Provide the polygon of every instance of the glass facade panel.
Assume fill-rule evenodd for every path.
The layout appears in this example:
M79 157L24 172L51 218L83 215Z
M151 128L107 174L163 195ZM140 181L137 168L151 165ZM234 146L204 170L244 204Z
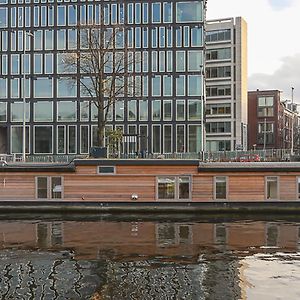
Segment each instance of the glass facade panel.
M85 125L80 127L80 153L83 154L88 154L89 152L89 126L88 126Z
M77 140L76 133L77 135L76 126L72 125L73 126L68 126L68 153L71 154L75 154L77 151L77 144L76 142Z
M152 103L152 120L155 121L160 121L161 117L161 101L159 100L153 100Z
M0 99L4 99L8 97L8 92L7 79L3 78L0 78Z
M199 153L201 150L201 137L202 139L201 125L189 125L189 149L188 151L192 153Z
M57 102L57 121L68 121L66 122L76 121L77 119L77 111L76 102L66 101L61 101Z
M23 102L13 102L15 103L11 103L11 121L14 122L22 122L23 120ZM30 114L30 104L28 103L26 103L26 122L30 121L29 120Z
M37 154L49 154L53 153L52 144L52 126L35 126L34 129L34 146L35 144L34 153Z
M57 97L59 98L63 98L76 97L77 95L77 83L74 79L70 78L60 78L57 82Z
M153 151L151 152L156 153L161 153L161 126L159 125L153 125L152 134L153 135L152 137L153 145L152 144Z
M140 101L139 102L139 120L142 121L148 121L148 101L146 100L142 100Z
M86 101L82 101L84 102L80 102L80 121L89 121L89 114L90 102Z
M184 121L185 119L185 100L177 100L176 103L176 121Z
M131 100L130 102L129 100L128 107L128 121L136 121L137 119L137 101L135 100Z
M60 154L65 154L66 152L66 127L64 126L57 126L57 153Z
M191 120L195 121L199 120L200 122L201 118L201 107L202 103L201 100L188 100L188 119Z
M52 98L53 96L53 80L52 78L50 79L45 77L43 78L36 78L34 81L34 97L37 98Z
M163 137L164 139L164 153L170 153L174 152L172 150L172 125L164 125L163 129L164 129Z
M49 101L41 101L34 103L34 121L37 122L52 122L53 120L53 103Z
M188 71L202 71L200 70L204 67L203 66L202 52L198 51L189 51L188 54Z
M19 154L23 152L23 127L21 126L12 126L11 129L11 152L14 153ZM26 135L25 139L26 145L26 153L29 153L29 128L30 127L26 126Z
M188 95L191 96L202 96L202 89L201 91L202 83L202 76L200 75L189 75L188 78Z
M6 122L7 120L7 103L5 102L0 102L0 122Z
M201 22L203 19L203 10L202 12L203 6L203 2L201 1L185 1L183 2L177 2L176 5L176 19L178 23L193 22Z

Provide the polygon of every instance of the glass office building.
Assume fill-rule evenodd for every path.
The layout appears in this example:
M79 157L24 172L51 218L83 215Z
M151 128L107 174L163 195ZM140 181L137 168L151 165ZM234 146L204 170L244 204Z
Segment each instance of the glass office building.
M31 154L88 154L91 146L96 145L97 113L95 107L89 104L89 98L80 89L78 70L67 74L62 64L63 55L67 52L78 52L82 50L80 32L83 28L98 26L103 22L106 27L120 25L124 28L123 41L123 50L140 58L130 70L135 81L140 82L142 87L140 93L126 98L114 105L106 130L121 128L125 134L136 138L126 140L123 146L123 152L132 152L138 149L153 153L189 152L196 153L202 150L203 89L203 55L205 8L205 0L164 1L96 0L0 0L0 153L22 153L23 119L23 90L26 96L26 153ZM68 84L71 76L75 84Z

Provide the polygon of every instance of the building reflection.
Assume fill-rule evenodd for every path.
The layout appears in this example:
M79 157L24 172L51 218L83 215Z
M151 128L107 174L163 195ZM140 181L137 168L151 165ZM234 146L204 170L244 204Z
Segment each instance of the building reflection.
M36 225L36 241L38 248L39 248L43 249L51 247L62 246L63 244L63 229L62 231L63 224L60 222L52 222L44 223L46 222L41 222Z
M244 299L244 289L239 280L243 273L242 257L258 253L263 253L282 250L292 252L299 251L300 229L297 223L257 222L198 223L194 222L111 222L107 221L89 222L64 221L34 222L0 221L0 254L7 257L1 260L1 279L5 286L1 291L15 291L19 285L31 286L27 281L34 281L41 277L40 272L46 276L44 290L49 288L45 286L51 283L52 290L61 295L63 289L60 285L61 276L68 278L68 283L73 299L80 299L79 295L93 295L94 299L128 299L135 294L137 299L207 299L208 295L212 299ZM28 292L40 295L44 291L36 289ZM14 260L15 255L21 255L22 259ZM27 274L23 279L21 273Z

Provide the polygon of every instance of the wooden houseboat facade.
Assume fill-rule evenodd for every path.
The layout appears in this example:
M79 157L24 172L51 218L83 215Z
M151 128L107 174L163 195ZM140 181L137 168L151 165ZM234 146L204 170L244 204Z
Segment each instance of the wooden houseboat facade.
M135 202L186 202L251 201L295 201L300 199L300 163L201 163L197 160L169 160L163 159L151 160L137 159L133 160L85 159L79 159L67 164L0 164L0 200L59 200L68 201Z

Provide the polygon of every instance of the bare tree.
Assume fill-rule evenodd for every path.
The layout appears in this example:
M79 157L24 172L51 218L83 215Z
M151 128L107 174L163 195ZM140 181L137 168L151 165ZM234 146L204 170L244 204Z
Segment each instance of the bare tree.
M114 105L119 101L123 101L134 94L134 91L139 88L135 82L134 77L129 74L133 68L134 64L138 63L135 53L127 50L125 39L125 26L119 26L92 25L80 29L80 51L70 53L70 52L65 53L62 63L66 73L72 73L77 72L80 83L80 91L81 95L88 98L89 104L95 104L98 113L97 134L97 140L99 148L104 146L105 130L105 126L108 122L110 113ZM70 76L70 84L76 84L71 78Z

